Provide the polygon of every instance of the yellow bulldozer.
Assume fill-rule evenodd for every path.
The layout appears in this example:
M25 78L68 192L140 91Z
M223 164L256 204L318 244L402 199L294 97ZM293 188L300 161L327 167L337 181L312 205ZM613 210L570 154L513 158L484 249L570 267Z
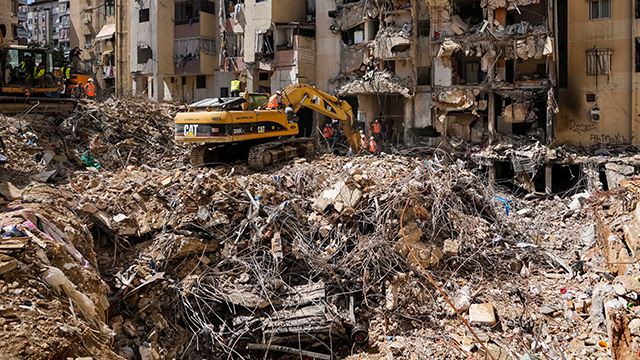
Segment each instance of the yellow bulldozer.
M6 114L28 112L72 112L78 103L75 99L58 97L62 87L61 78L54 76L53 57L51 52L43 49L18 45L5 44L6 27L0 23L0 113ZM34 75L40 72L39 68L43 71L43 75Z
M202 143L191 151L191 162L196 166L224 161L238 155L248 160L249 167L255 170L261 170L266 166L299 156L312 156L315 151L313 137L301 137L298 114L303 107L339 121L350 146L354 151L358 151L359 136L351 106L346 102L319 90L314 85L292 84L281 91L283 109L251 109L246 105L256 103L251 96L247 96L206 99L190 105L187 111L176 114L175 120L176 142ZM264 94L258 94L265 101Z

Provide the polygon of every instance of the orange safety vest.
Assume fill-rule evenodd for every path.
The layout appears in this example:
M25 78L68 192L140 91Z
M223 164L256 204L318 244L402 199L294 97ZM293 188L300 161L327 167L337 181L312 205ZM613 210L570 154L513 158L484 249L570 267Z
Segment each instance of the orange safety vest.
M381 131L381 124L379 123L374 123L373 126L373 132L376 133L380 133Z
M361 145L363 149L366 149L367 147L367 142L365 137L363 135L361 138Z
M375 152L376 150L376 144L375 140L371 140L369 144L369 151L371 152Z
M333 129L329 127L325 127L323 131L323 136L326 138L333 136Z
M278 99L278 95L275 94L271 96L268 102L267 109L276 109L279 107L279 103L280 103Z
M85 91L87 95L87 96L92 97L96 96L95 95L95 89L93 84L89 83L88 82L85 86Z

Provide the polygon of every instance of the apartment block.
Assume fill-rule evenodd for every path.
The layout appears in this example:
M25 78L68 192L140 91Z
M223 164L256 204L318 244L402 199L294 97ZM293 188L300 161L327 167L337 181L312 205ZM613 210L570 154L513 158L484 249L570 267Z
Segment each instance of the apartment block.
M115 0L70 0L68 7L70 20L68 45L72 48L76 46L83 50L81 58L81 70L93 76L101 91L112 91L115 87L115 36L116 28L115 23L116 19L115 14Z
M193 101L209 97L228 95L229 75L218 71L219 65L218 53L219 49L217 8L215 2L203 0L142 0L129 3L129 48L128 54L130 62L130 88L136 93L141 93L157 100Z
M578 2L570 2L566 0L558 0L558 66L559 72L558 83L559 109L557 125L557 143L568 143L584 145L599 144L621 145L626 144L640 145L640 115L638 85L640 70L640 2L601 0Z
M220 70L230 75L229 80L237 77L243 82L244 90L252 92L272 92L295 83L311 83L316 81L316 66L315 1L291 0L250 0L242 1L226 0L220 2L220 10L218 14L222 41Z
M28 18L29 8L26 0L19 0L17 8L17 22L14 34L14 38L17 44L22 45L27 45L29 36L28 25Z
M5 41L12 42L16 40L18 35L18 28L19 0L5 0L0 2L0 24L4 24L6 28L6 32Z

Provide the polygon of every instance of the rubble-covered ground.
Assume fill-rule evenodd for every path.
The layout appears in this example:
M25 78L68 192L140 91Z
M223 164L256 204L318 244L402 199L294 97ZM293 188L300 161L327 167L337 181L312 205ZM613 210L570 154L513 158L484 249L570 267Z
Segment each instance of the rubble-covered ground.
M63 117L28 115L0 118L0 152L7 160L0 163L0 327L0 359L221 359L226 358L409 359L632 359L640 350L639 275L635 257L638 222L635 182L621 180L622 188L599 193L588 182L561 197L532 192L525 196L491 184L470 153L454 155L405 149L392 155L348 157L318 155L314 160L298 159L257 174L240 162L214 168L194 168L185 163L189 148L173 144L172 117L178 107L134 99L81 104L76 113ZM538 144L521 150L538 156Z

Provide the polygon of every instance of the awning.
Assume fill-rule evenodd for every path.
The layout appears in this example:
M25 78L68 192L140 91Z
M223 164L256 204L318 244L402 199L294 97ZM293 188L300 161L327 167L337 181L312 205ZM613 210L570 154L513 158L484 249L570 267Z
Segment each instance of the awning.
M107 40L114 36L115 32L115 24L109 24L102 27L102 28L95 38L96 42L98 40Z

